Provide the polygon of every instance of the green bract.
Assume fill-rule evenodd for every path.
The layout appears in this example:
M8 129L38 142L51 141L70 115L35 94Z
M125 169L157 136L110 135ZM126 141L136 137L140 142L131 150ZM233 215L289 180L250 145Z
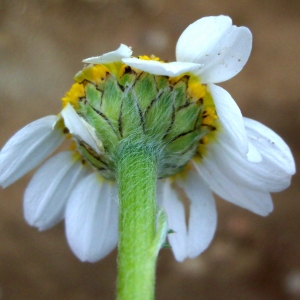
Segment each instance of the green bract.
M115 179L115 169L114 162L120 148L124 143L139 144L154 152L159 163L158 174L159 178L171 176L181 171L191 158L196 155L202 138L216 128L210 124L217 118L211 97L204 86L199 83L197 78L191 74L184 74L178 77L159 76L137 70L125 65L118 64L119 68L114 64L114 71L110 72L111 67L102 65L90 65L75 76L76 82L62 102L70 102L78 113L95 131L96 135L102 142L104 151L98 153L89 145L78 137L77 138L79 149L83 156L108 179Z

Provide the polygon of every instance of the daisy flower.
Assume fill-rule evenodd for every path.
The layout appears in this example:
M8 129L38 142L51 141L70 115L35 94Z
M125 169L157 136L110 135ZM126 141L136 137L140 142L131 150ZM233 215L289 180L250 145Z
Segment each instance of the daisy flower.
M268 215L273 208L270 192L278 192L288 187L295 170L294 160L289 148L277 134L259 122L243 117L237 105L228 92L215 84L228 80L240 72L248 60L252 45L252 34L247 28L233 26L230 18L226 16L202 18L189 26L181 35L176 46L176 62L166 63L153 56L132 57L132 49L122 44L116 51L84 60L86 67L75 76L75 82L62 100L63 108L59 116L48 116L29 124L14 135L0 151L0 185L6 187L37 166L60 146L64 140L73 140L71 150L56 154L39 167L26 189L24 200L25 218L29 224L43 230L48 229L65 218L66 234L71 249L81 260L94 262L105 256L118 244L118 179L120 152L127 147L152 153L156 164L155 171L157 182L157 205L163 208L167 216L167 226L173 233L168 234L168 240L176 259L181 262L187 257L195 257L207 248L213 237L217 222L217 214L213 194L262 216ZM185 207L175 186L181 188L189 199L189 220L185 219Z

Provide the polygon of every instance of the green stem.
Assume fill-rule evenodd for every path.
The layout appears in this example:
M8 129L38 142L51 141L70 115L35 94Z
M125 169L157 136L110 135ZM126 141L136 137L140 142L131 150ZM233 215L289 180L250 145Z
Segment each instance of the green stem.
M117 161L117 177L120 207L119 218L119 238L118 261L118 281L117 300L147 300L154 299L155 269L157 255L161 240L156 233L156 192L157 170L157 161L155 155L147 148L136 147L132 146L123 147L118 156Z

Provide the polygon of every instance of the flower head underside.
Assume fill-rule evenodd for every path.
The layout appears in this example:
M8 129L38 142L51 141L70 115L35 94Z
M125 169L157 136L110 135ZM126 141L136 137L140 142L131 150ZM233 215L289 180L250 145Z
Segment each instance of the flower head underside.
M175 232L167 236L177 260L181 261L188 257L195 257L207 248L215 232L217 216L213 192L230 202L263 216L271 212L273 208L270 192L278 192L288 187L295 170L294 160L289 148L277 134L259 122L243 117L236 103L228 92L215 84L231 78L240 72L248 60L252 46L252 35L248 28L233 26L230 18L225 16L202 18L189 26L181 35L176 46L176 61L167 63L154 56L133 57L131 48L122 44L117 50L84 60L87 65L75 77L75 82L62 100L63 110L56 116L49 116L29 124L13 136L2 149L0 155L0 184L5 187L11 184L39 164L60 146L64 140L74 140L70 151L61 152L52 157L38 169L26 190L24 198L25 217L29 224L43 230L53 226L65 218L67 238L72 249L81 260L96 261L108 254L116 246L118 239L118 214L116 162L123 147L133 145L153 153L157 164L157 203L167 214L168 228ZM190 201L189 220L186 221L185 208L173 185L181 187Z
M75 83L62 101L66 111L74 109L79 116L90 126L95 129L95 143L101 140L101 147L96 148L88 144L77 135L76 139L78 148L81 153L105 178L114 180L115 160L116 153L122 143L138 143L156 152L159 163L158 178L164 178L179 173L193 157L201 157L204 150L203 145L207 144L209 140L213 138L218 127L218 119L212 97L206 86L201 84L199 78L191 73L187 72L175 77L170 77L166 75L154 75L118 62L105 65L90 65L76 75ZM65 120L66 126L69 127L69 117L63 109L62 114Z

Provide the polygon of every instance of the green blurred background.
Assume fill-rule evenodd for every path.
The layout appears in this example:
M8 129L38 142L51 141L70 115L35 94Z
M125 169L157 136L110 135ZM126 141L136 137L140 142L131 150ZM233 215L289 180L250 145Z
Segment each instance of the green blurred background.
M130 0L126 1L106 0L51 0L0 0L0 146L14 133L26 124L45 115L59 113L61 106L60 99L70 87L74 74L83 67L81 59L115 50L121 42L133 47L134 55L153 54L170 61L175 59L175 45L180 34L189 24L203 16L225 14L232 17L234 24L248 26L254 35L253 51L248 64L238 76L221 85L229 91L241 108L244 115L260 121L277 131L290 146L297 162L300 154L299 130L300 126L300 0L242 0L236 1L188 0L184 1L166 0ZM299 176L295 175L291 188L274 196L275 210L269 217L263 218L218 199L218 228L214 239L208 250L198 258L180 263L175 261L170 250L162 250L158 260L157 291L157 300L201 299L212 300L269 300L300 299L300 225ZM101 299L114 299L116 275L116 251L96 264L80 263L69 249L64 234L63 223L46 232L41 233L25 224L22 209L22 195L30 178L31 173L0 193L0 299L19 300L59 299L70 300Z

